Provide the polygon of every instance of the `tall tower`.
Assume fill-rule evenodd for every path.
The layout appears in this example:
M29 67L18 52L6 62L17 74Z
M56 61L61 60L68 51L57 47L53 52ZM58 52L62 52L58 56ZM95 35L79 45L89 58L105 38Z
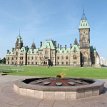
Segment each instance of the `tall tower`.
M20 31L16 41L15 46L16 49L21 49L23 46L23 41L20 35Z
M79 30L80 40L80 44L81 58L81 66L91 66L90 50L90 26L89 25L86 17L84 12L83 10L83 14L82 17L80 21Z

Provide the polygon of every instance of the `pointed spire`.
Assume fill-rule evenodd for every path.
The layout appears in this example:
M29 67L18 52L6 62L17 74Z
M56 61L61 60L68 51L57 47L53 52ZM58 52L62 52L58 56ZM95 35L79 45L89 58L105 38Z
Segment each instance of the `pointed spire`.
M86 16L85 15L84 9L83 8L83 12L81 20L87 20Z
M79 44L77 40L77 38L75 38L74 43L74 45L79 45Z
M88 28L90 28L89 24L85 15L84 10L83 11L82 18L81 18L79 26L79 29Z
M20 35L20 27L19 29L19 37Z
M33 42L31 46L32 49L36 49L36 46L34 42Z

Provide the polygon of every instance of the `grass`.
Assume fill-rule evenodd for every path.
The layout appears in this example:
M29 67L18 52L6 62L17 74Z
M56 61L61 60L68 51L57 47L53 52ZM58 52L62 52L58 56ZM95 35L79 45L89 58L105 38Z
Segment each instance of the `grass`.
M13 75L28 76L48 76L46 77L50 76L53 77L51 76L55 76L61 73L65 74L65 77L79 77L92 78L103 79L107 79L107 69L105 68L88 68L72 67L48 67L50 68L46 67L40 66L39 67L33 66L0 66L0 70L1 72L5 72L9 74L9 75Z

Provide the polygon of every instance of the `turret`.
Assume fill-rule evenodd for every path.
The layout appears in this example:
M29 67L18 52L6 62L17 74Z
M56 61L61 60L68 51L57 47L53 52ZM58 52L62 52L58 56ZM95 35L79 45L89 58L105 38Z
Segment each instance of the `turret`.
M79 45L79 44L77 40L77 38L75 38L74 43L74 45Z
M33 42L31 46L31 49L36 49L36 46L34 42Z
M90 27L88 23L87 19L84 12L83 11L82 19L81 17L79 28L80 42L80 48L89 48L90 46Z
M15 46L16 49L21 49L23 46L23 41L21 36L20 35L20 31L16 41Z
M82 17L80 21L79 30L80 40L80 44L81 58L81 66L91 66L90 50L90 27L84 12L83 10L83 14Z

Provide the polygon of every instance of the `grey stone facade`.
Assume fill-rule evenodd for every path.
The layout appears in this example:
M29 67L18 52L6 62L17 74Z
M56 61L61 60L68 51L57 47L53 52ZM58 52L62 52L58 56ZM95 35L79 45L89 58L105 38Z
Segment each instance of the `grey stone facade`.
M52 40L47 40L43 42L40 42L40 48L36 48L36 46L34 42L32 44L30 48L25 46L23 46L23 41L19 33L15 44L15 48L11 48L13 49L11 51L7 50L6 59L6 64L13 65L47 65L50 63L52 64L50 65L65 66L99 66L100 61L99 56L96 50L96 49L93 48L93 46L90 46L90 28L87 20L84 13L80 21L79 30L79 38L80 36L79 44L76 38L74 42L74 43L68 47L65 45L63 48L62 45L57 44L57 42Z

